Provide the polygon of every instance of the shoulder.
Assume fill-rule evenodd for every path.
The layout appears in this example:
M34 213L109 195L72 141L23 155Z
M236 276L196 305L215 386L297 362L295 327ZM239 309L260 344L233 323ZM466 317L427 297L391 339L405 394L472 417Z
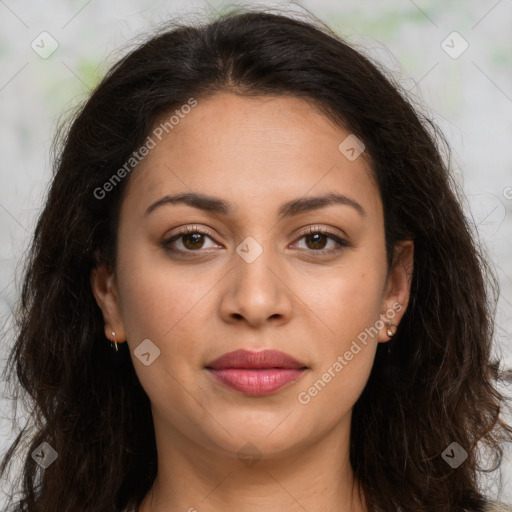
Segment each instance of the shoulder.
M485 509L486 512L512 512L512 505L507 505L507 504L496 501L489 501Z

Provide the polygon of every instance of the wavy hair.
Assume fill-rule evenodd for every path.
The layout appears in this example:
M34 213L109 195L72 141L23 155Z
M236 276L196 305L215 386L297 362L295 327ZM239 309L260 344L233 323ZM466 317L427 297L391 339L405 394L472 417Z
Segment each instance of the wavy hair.
M380 343L368 383L353 409L350 460L371 511L445 512L484 511L486 499L479 486L479 472L491 470L481 467L480 449L487 449L495 470L501 463L504 442L512 440L512 428L500 417L507 398L496 387L502 376L498 360L491 360L497 282L473 227L464 215L461 198L450 173L449 146L431 119L417 108L396 80L314 17L301 19L268 10L235 7L213 19L199 23L166 25L117 61L66 126L59 131L54 142L54 175L25 264L20 299L17 305L14 344L8 360L8 380L16 380L16 399L26 402L30 418L3 457L0 473L3 477L19 449L23 460L21 496L12 512L113 512L141 502L155 479L157 455L150 401L139 382L125 343L121 345L118 359L113 359L103 332L103 317L91 291L90 272L101 260L115 269L116 237L120 206L129 175L116 185L105 200L94 194L142 145L155 121L190 100L225 92L246 96L287 95L304 99L363 141L383 203L388 266L397 241L413 238L415 246L410 302L388 352ZM443 451L455 441L469 453L466 461L454 470L443 459ZM45 441L59 454L50 466L43 470L30 455Z

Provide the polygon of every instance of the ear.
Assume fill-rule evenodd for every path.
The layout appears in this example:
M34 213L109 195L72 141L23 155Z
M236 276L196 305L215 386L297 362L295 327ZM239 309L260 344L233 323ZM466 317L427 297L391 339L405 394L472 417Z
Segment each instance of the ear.
M98 263L91 272L90 280L92 291L98 305L102 311L105 324L105 335L107 339L114 341L113 332L115 333L115 342L119 343L126 340L126 334L122 318L119 300L119 296L116 283L115 273L107 267L106 263Z
M408 305L413 272L414 241L410 240L403 240L396 244L384 291L381 313L381 318L384 324L382 329L379 332L379 342L388 342L391 338L388 333L388 326L393 334L395 333Z

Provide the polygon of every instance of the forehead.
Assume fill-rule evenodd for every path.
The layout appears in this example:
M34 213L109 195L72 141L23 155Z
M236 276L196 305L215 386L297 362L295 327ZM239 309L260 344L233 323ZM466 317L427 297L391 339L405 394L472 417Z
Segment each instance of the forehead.
M217 94L204 99L197 99L197 105L180 116L174 115L172 129L162 130L161 140L154 136L155 129L170 119L178 108L158 119L150 133L155 143L154 147L141 161L132 173L127 191L128 201L135 189L139 201L146 205L158 196L175 191L201 192L217 196L229 195L233 203L246 203L250 198L252 207L266 204L274 199L281 203L286 198L333 191L355 195L371 209L379 210L380 198L365 152L352 161L339 148L351 134L333 122L317 109L313 102L289 96L246 97L233 94Z

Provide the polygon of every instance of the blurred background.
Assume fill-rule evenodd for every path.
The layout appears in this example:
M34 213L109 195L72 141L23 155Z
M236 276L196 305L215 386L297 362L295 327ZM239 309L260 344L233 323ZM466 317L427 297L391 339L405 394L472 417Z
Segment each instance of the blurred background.
M107 1L93 0L0 0L0 313L3 336L0 348L0 371L5 363L11 342L12 311L18 298L23 256L27 248L51 178L51 142L60 121L85 99L104 73L118 58L131 49L144 34L171 18L195 15L207 16L232 5L260 5L300 13L306 10L313 13L360 50L384 65L411 96L420 110L433 118L447 137L452 149L453 174L465 193L465 207L486 248L500 282L501 293L498 305L495 352L505 367L512 368L512 6L512 0L471 0L449 2L441 0L389 0L382 2L367 0L326 0L293 2L253 2L122 0ZM481 482L489 495L512 505L512 449L506 448L501 474L502 492L498 493L500 472L491 473ZM0 404L0 454L5 451L17 432L12 420L12 404L2 381ZM512 395L512 385L504 385L502 390Z

